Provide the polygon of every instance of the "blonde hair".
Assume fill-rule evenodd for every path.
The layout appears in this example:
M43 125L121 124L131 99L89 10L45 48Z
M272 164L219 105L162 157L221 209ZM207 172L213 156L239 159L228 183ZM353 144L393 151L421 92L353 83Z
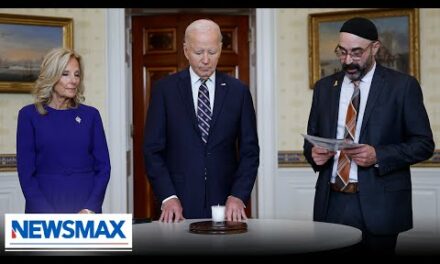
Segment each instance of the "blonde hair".
M76 108L80 103L84 101L84 87L83 82L84 74L82 61L80 55L72 50L61 48L56 48L48 52L43 59L38 79L35 81L33 93L35 102L34 103L38 112L42 115L48 114L44 107L50 103L56 83L62 78L62 74L71 58L75 58L78 62L80 69L80 80L75 98L71 99L68 108Z

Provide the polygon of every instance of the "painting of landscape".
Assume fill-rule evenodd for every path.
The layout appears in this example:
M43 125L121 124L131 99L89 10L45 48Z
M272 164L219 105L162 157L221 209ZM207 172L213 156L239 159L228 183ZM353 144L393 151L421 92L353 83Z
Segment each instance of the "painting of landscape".
M32 91L34 83L38 76L43 58L48 51L54 48L61 47L73 49L73 19L64 17L53 17L11 14L0 14L0 93L28 93Z
M50 49L63 46L63 29L59 27L28 25L0 24L0 55L0 81L9 82L31 82L35 81L39 73L39 68L43 57Z

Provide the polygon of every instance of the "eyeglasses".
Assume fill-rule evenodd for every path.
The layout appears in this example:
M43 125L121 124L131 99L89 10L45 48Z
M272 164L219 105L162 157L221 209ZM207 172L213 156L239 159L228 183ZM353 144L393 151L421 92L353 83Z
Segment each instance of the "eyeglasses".
M365 49L360 48L356 48L352 50L349 52L345 49L341 47L338 45L335 49L334 51L336 55L338 58L343 60L349 55L351 56L352 60L360 60L364 53L374 42L373 40Z

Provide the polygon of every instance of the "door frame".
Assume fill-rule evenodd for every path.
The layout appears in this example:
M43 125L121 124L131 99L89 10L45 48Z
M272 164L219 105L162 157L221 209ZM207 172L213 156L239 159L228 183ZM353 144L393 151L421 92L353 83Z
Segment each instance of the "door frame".
M131 132L132 116L131 111L132 105L131 57L130 26L128 17L132 15L130 10L120 9L107 9L106 15L107 33L107 93L108 97L107 106L108 125L106 126L108 142L112 167L111 176L104 204L105 211L115 213L133 213L132 170L132 141ZM253 215L259 218L274 218L274 188L277 170L277 139L276 122L277 118L276 101L276 80L275 76L276 58L275 48L276 44L276 9L252 9L250 16L250 21L255 17L255 27L251 32L257 33L251 38L250 49L250 88L254 98L254 102L257 114L258 130L261 151L260 158L260 166L256 184L253 193ZM153 9L151 13L158 14ZM255 47L253 53L251 47Z
M130 106L129 98L131 87L127 82L131 77L127 72L127 66L125 56L126 49L125 20L125 9L106 9L106 37L107 47L106 51L107 63L106 85L107 103L106 109L107 113L106 137L109 150L111 166L111 174L104 201L103 208L103 213L125 213L129 212L128 207L127 174L129 174L127 160L127 152L130 151L130 135L127 126L131 121L127 120Z

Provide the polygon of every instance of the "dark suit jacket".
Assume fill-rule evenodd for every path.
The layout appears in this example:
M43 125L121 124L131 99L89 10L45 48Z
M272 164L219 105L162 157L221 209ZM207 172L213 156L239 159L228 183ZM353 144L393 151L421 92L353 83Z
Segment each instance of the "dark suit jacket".
M359 143L369 144L375 148L379 167L358 167L359 196L362 212L367 229L374 234L394 234L412 228L412 211L410 165L427 159L432 156L434 149L433 137L428 117L423 102L421 87L416 79L408 75L389 69L377 64L371 85L360 133ZM307 131L311 135L332 138L336 138L339 100L344 73L340 72L322 79L316 83ZM317 181L314 205L314 221L325 221L328 208L329 186L334 159L333 158L320 167L314 163L311 154L312 145L305 141L304 146L304 154L315 171L319 171L319 176Z
M183 207L183 214L185 218L200 218L211 217L210 210L211 205L224 204L229 194L239 198L244 202L248 201L256 178L259 161L259 150L257 134L255 113L249 89L238 80L220 72L216 72L215 96L213 114L211 122L208 141L206 145L202 141L193 101L189 68L167 77L157 82L152 91L152 98L148 111L144 139L144 154L147 173L155 194L160 202L164 199L174 194L178 195Z

